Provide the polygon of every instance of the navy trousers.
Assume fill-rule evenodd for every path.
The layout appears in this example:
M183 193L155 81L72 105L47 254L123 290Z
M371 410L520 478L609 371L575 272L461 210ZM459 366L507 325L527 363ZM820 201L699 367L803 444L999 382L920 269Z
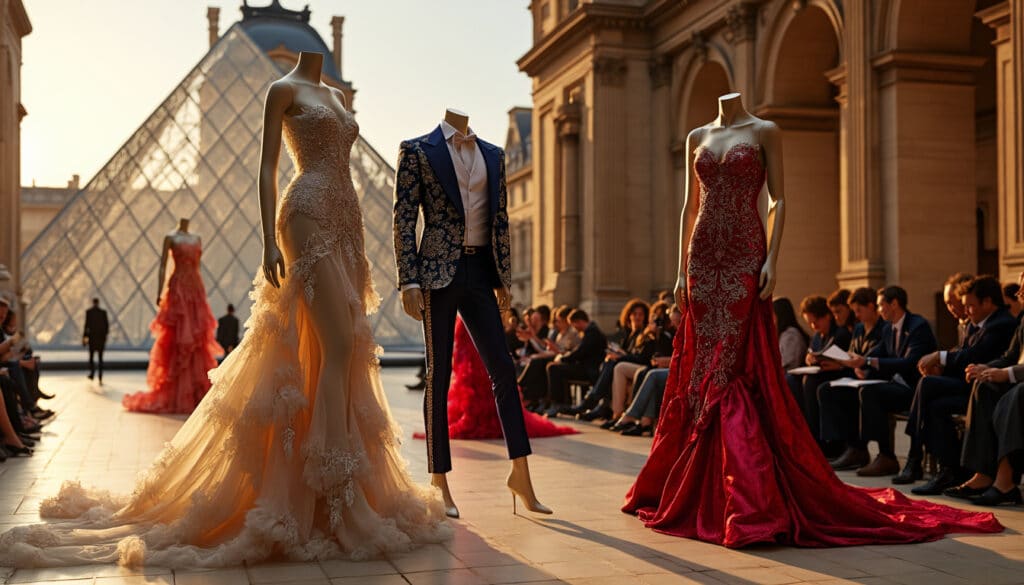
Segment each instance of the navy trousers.
M452 282L443 289L424 291L425 308L424 329L427 364L424 407L429 473L446 473L452 469L451 454L448 432L447 399L450 384L456 314L460 315L490 376L497 409L510 459L529 455L531 451L516 380L515 366L506 344L504 328L492 285L496 272L492 255L489 250L462 256Z

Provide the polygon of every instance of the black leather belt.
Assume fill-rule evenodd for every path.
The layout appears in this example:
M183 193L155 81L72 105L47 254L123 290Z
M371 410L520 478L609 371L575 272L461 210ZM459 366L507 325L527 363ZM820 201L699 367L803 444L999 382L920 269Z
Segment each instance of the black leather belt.
M463 254L468 255L474 255L485 252L490 246L463 246L462 248Z

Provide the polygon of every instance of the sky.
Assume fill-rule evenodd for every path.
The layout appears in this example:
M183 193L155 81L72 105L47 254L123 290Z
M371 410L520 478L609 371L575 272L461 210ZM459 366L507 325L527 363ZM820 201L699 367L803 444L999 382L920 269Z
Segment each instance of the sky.
M241 0L39 0L25 3L34 29L23 41L22 101L28 112L22 123L22 184L63 187L73 174L80 174L84 186L205 54L208 48L207 6L221 7L220 32L241 18ZM427 133L439 122L447 106L470 113L470 125L481 138L504 146L510 107L531 104L531 80L514 63L531 47L532 27L528 0L281 0L285 8L300 9L308 3L312 12L311 24L331 47L331 16L344 15L343 76L356 88L355 105L362 135L388 160L395 158L400 140ZM271 0L250 0L253 5L268 5Z

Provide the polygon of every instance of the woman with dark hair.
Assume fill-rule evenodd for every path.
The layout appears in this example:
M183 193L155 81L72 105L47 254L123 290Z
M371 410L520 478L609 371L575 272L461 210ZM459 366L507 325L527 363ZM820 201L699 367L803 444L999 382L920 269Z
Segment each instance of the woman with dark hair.
M607 419L613 422L606 428L611 427L622 412L613 412L610 404L615 371L617 364L624 363L635 365L637 370L650 363L656 348L656 333L649 330L650 307L643 299L633 298L625 304L619 318L624 338L622 345L609 344L605 359L596 382L581 404L572 411L585 421L592 421L598 419Z
M807 349L809 337L799 325L796 318L794 308L790 300L784 296L773 301L774 315L779 336L779 343L783 369L787 371L802 365Z

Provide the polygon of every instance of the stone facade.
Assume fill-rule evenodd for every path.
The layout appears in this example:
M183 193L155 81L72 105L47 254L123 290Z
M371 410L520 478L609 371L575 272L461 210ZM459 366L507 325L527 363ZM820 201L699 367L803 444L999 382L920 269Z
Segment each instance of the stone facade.
M50 223L64 206L80 189L80 177L76 173L68 183L66 187L42 187L34 185L22 187L20 200L21 210L21 234L20 249L22 253L28 246Z
M943 318L934 299L948 273L960 270L992 272L1013 281L1024 267L1024 148L1024 0L729 0L533 0L534 45L518 64L533 80L533 302L578 303L608 326L629 296L648 296L675 283L687 132L715 118L718 95L738 90L750 112L778 123L783 130L786 213L777 295L795 299L845 286L900 284L909 290L912 309L932 318Z
M31 32L32 26L21 0L0 0L0 291L10 291L20 297L21 272L19 259L21 250L20 211L20 122L27 112L21 101L21 90L22 38Z
M525 307L532 303L532 267L534 262L532 240L535 200L532 178L533 174L532 147L532 109L523 107L514 107L509 112L509 127L505 144L506 166L506 178L512 249L512 292L514 304Z

